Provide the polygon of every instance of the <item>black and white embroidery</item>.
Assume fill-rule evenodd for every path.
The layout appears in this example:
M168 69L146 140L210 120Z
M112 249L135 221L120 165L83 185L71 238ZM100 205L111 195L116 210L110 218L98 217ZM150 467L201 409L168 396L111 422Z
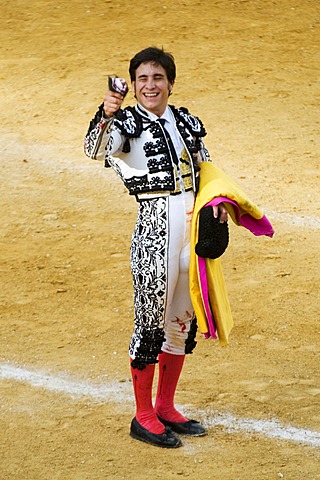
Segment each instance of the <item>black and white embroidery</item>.
M129 178L123 178L124 183L127 189L134 194L142 193L148 191L146 187L147 184L148 186L148 176L146 173L145 175L137 176L133 176Z
M159 138L152 142L146 142L143 148L145 152L146 157L150 157L150 156L162 154L167 152L168 148L166 142L164 138Z
M104 132L108 126L108 121L104 119L102 119L98 124L94 126L90 132L85 138L84 146L84 150L87 156L91 158L95 158L96 154L98 151L101 143L102 137Z
M108 166L112 167L121 180L125 183L126 181L124 177L123 176L122 172L120 168L114 160L113 157L107 157L106 156L106 162L108 161ZM108 158L108 160L107 159Z
M114 126L119 129L124 136L128 138L135 138L139 137L142 131L142 120L140 116L137 112L135 108L127 107L123 110L119 110L116 115L116 119L114 121Z
M155 363L156 356L160 353L163 340L163 335L156 352L142 352L140 342L141 329L145 329L146 333L158 329L163 330L166 307L167 275L168 222L168 198L159 197L139 204L139 209L136 227L132 237L131 254L131 266L134 289L135 329L130 346L130 353L133 357L146 356L145 363Z
M135 342L134 346L130 346L129 353L133 354L135 350L137 353L135 357L131 363L132 368L136 368L142 370L146 367L147 364L153 364L158 363L158 356L161 351L162 346L165 340L164 331L162 328L151 329L140 326L135 327L134 333L131 345Z
M119 167L115 169L132 196L150 192L174 192L177 188L177 181L174 172L174 163L175 159L171 157L170 149L162 128L158 121L152 121L140 111L139 107L127 107L123 110L118 111L114 120L109 121L103 118L103 104L91 122L86 138L85 145L86 154L94 159L100 147L104 132L109 133L110 127L112 131L108 141L105 159L105 167L111 166L115 167L117 160L112 158L113 146L113 132L118 132L125 137L122 153L126 155L125 161L129 167L124 174ZM176 125L185 145L191 161L191 180L193 184L192 188L197 191L197 177L200 169L198 164L199 158L203 161L210 161L210 158L202 142L202 138L206 133L201 121L189 113L187 109L170 106L176 120ZM130 174L131 165L136 165L136 158L139 158L140 166L132 168L132 173Z
M156 173L162 171L172 171L173 169L171 160L166 154L159 158L161 159L153 158L148 159L147 166L149 170L150 173Z
M197 117L189 113L188 109L183 107L177 108L170 104L171 111L172 110L177 121L180 120L183 122L187 130L191 131L194 136L199 137L203 137L206 135L206 131L201 120Z

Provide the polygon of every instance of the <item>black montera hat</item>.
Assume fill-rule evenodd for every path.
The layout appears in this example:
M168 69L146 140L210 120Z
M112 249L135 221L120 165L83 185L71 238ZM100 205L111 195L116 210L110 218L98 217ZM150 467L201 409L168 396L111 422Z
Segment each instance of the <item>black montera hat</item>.
M195 247L195 251L198 256L205 258L215 259L221 256L225 251L229 242L229 238L228 223L226 222L220 223L219 218L215 218L213 214L213 208L210 206L201 208L199 216L199 225L198 242Z

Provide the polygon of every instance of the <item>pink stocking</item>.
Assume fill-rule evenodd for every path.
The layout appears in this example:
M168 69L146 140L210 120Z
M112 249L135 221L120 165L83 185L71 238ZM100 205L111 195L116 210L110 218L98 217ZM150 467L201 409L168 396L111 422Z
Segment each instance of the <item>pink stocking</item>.
M154 410L152 402L152 387L155 369L155 365L151 364L146 366L143 370L136 369L131 367L131 371L136 403L136 418L139 423L150 432L156 434L160 434L164 432L165 428L158 418Z
M159 356L159 378L157 395L155 409L157 415L165 420L172 422L186 422L189 420L186 418L175 409L174 404L174 398L176 389L185 358L185 355L174 355L163 352Z

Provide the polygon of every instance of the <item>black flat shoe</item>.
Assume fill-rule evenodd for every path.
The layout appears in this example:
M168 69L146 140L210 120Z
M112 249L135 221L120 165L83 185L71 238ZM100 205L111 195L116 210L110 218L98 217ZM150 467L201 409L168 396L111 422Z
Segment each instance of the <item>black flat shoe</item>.
M202 436L206 435L206 431L204 427L198 422L194 420L189 420L185 422L172 422L165 420L159 416L158 417L159 419L165 426L169 427L175 432L182 435L189 436Z
M155 434L150 432L138 423L135 417L131 423L130 436L136 439L152 445L164 448L177 448L183 445L179 437L174 434L170 428L166 427L165 432L161 434Z

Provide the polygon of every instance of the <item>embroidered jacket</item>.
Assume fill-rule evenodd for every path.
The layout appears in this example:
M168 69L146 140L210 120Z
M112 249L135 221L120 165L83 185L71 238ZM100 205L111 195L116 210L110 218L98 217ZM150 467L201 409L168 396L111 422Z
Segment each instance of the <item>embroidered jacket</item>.
M103 117L103 106L102 104L90 124L85 140L84 148L87 156L96 159L104 158L106 168L112 166L123 181L131 195L138 195L152 192L155 195L168 195L177 191L176 160L173 155L164 128L160 122L151 120L139 106L126 108L119 111L114 119L107 119ZM187 109L170 106L187 155L192 179L192 188L196 192L198 182L199 162L211 160L202 140L206 133L201 120L189 113Z

